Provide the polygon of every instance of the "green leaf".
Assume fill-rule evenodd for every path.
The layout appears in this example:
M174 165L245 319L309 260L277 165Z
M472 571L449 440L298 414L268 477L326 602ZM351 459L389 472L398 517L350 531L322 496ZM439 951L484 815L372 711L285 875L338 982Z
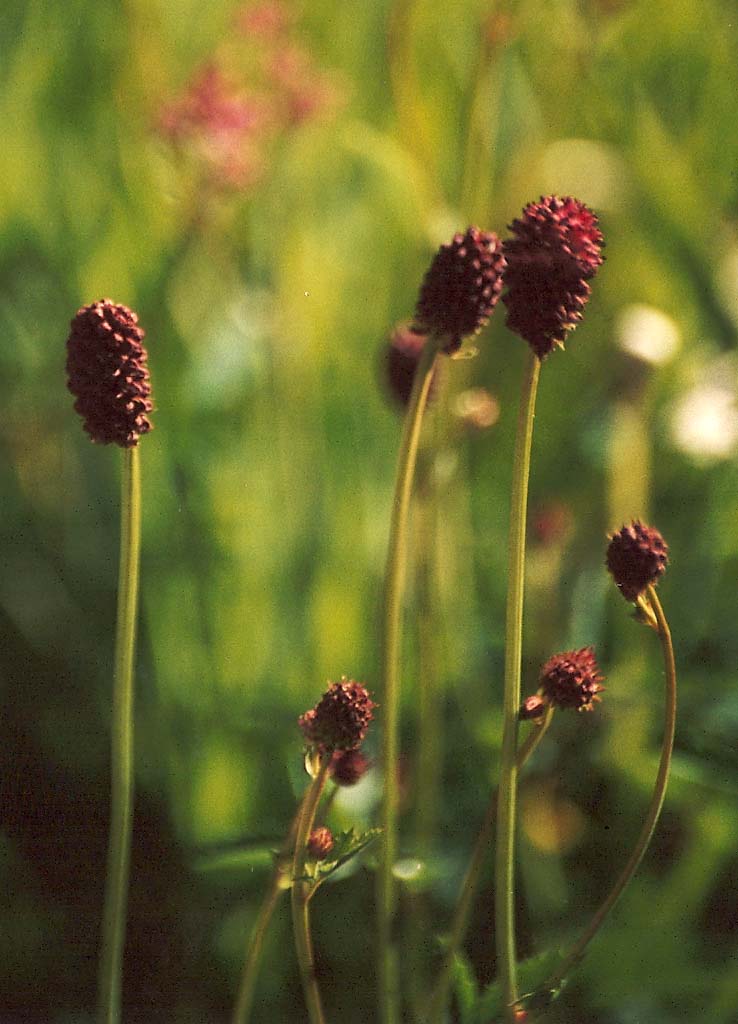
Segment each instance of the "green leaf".
M316 887L346 863L361 852L372 842L381 835L383 829L373 828L363 832L357 832L353 827L347 831L340 833L334 837L334 845L330 855L326 859L306 865Z
M471 1024L473 1011L478 998L478 991L476 979L473 969L468 959L458 952L454 957L452 971L453 977L452 982L460 1012L461 1024Z
M521 1004L532 1010L539 1010L550 1004L558 995L558 991L553 994L545 990L539 991L535 988L551 973L560 958L557 950L549 950L528 959L518 965L519 988L526 994L520 997ZM501 986L497 981L487 986L464 1020L464 1024L492 1024L502 1019L503 1011L503 1002Z

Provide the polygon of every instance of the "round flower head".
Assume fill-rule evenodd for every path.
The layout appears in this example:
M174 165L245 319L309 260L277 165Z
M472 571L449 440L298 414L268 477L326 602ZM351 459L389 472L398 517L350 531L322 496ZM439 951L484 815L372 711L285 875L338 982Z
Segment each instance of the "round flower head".
M334 754L330 770L334 782L341 786L353 786L363 777L371 765L370 761L357 749L338 751Z
M601 685L602 677L599 673L592 646L557 654L550 658L541 669L540 682L540 693L554 706L562 709L571 708L579 711L592 710L595 702L600 700L599 693L604 689Z
M331 683L316 706L301 716L297 722L308 744L326 751L343 750L352 750L361 745L373 715L374 704L363 684L344 678L339 683Z
M590 295L589 281L603 262L601 250L604 243L595 214L584 204L571 197L548 196L525 207L521 217L514 220L510 227L514 237L504 242L504 253L507 260L503 301L507 307L507 327L530 344L541 360L557 346L563 347L566 336L582 318L582 311Z
M405 323L397 326L392 332L384 351L384 370L386 382L391 395L400 406L407 406L410 399L415 373L420 357L428 335L415 326ZM428 396L428 402L434 398L437 368L434 372Z
M322 826L313 829L308 839L307 848L309 855L316 860L323 860L332 852L334 845L334 841L332 833L327 827Z
M458 348L463 338L476 333L485 326L498 300L501 290L505 259L500 241L494 233L484 232L475 227L469 227L465 234L457 233L450 243L441 246L423 280L416 308L415 319L420 331L450 336L446 351L451 352Z
M635 602L643 591L650 585L655 585L665 571L668 560L668 547L659 531L636 520L625 526L610 537L606 558L606 565L618 587L626 600Z
M148 414L153 407L150 397L151 392L146 350L142 343L144 332L138 325L138 318L128 307L104 299L81 308L71 322L71 331L67 341L67 362L68 388L76 398L74 408L84 419L84 428L94 442L102 444L115 443L124 448L137 446L140 436L151 430Z

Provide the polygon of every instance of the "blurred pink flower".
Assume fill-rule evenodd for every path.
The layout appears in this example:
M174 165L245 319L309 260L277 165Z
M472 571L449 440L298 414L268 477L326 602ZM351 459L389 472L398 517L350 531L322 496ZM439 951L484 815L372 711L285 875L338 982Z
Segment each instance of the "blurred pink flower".
M243 188L255 184L263 172L266 163L261 149L265 138L274 125L274 115L267 98L240 90L226 79L222 72L213 64L209 64L198 73L182 96L164 107L159 118L160 131L173 142L190 146L209 166L216 179L229 186Z
M317 70L308 52L299 45L291 43L277 49L269 62L268 72L276 88L277 96L285 106L287 122L293 125L312 119L335 105L339 98L338 92L323 74Z
M245 6L236 11L235 22L237 29L245 34L268 42L272 42L284 34L291 25L294 19L293 14L286 5L278 0L265 0L265 2Z

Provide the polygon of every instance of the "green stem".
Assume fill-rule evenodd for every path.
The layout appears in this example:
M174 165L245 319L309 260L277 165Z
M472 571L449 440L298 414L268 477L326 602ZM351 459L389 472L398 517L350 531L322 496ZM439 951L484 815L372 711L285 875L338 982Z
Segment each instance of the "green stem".
M139 572L141 505L138 447L133 447L124 451L121 480L121 533L112 707L111 766L111 813L106 883L98 983L98 1022L112 1024L120 1020L122 963L124 946L132 825L133 791L133 675Z
M530 350L520 401L514 458L510 516L508 585L506 629L505 680L503 704L503 731L497 815L497 839L495 859L495 931L498 971L502 987L505 1009L505 1021L514 1022L514 1004L517 999L517 968L516 964L514 850L517 792L517 740L520 693L527 501L535 404L541 360Z
M660 761L653 793L645 820L635 846L626 864L611 890L578 940L552 976L548 978L541 988L553 992L557 991L566 977L582 958L586 949L618 901L637 870L648 848L661 812L666 793L675 733L677 699L676 672L670 629L654 587L648 586L648 601L655 616L663 654L665 673L665 720Z
M398 459L389 539L385 586L384 651L384 689L382 699L384 723L382 762L384 778L384 794L382 818L383 840L379 878L378 907L379 982L381 1017L383 1024L397 1024L399 992L395 943L395 924L396 902L393 868L397 850L398 762L399 672L402 635L402 608L405 585L409 507L423 415L437 357L443 338L433 335L427 339L415 372L412 392L406 414Z
M428 1007L427 1020L433 1024L442 1024L444 1012L447 1005L454 961L467 931L472 905L477 893L482 866L491 844L493 828L497 813L498 791L496 786L492 792L484 820L462 886L453 921L445 959ZM517 769L522 769L539 745L551 722L554 710L553 706L549 706L542 721L533 727L517 754Z
M247 956L245 962L238 994L232 1017L232 1024L246 1024L250 1017L253 1003L257 978L264 941L273 914L283 890L280 881L280 874L275 869L252 932Z
M285 884L285 878L291 878L293 865L295 836L302 816L305 805L312 788L308 785L291 824L287 835L277 856L269 885L252 932L242 974L237 998L232 1017L232 1024L246 1024L250 1017L252 1009L256 983L265 936L281 894L291 883Z
M293 926L297 957L310 1024L326 1024L315 971L314 957L309 918L310 884L300 879L304 876L306 847L314 821L317 809L328 775L331 758L330 753L322 756L319 771L310 786L301 810L295 838L291 892L292 898Z

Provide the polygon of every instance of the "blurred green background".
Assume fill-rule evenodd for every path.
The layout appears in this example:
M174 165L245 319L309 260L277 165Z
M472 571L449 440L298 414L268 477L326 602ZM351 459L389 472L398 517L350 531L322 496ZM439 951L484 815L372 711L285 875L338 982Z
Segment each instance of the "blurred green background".
M143 576L137 687L137 803L124 993L127 1021L226 1022L274 847L288 826L303 779L297 717L342 673L364 680L382 702L378 659L381 583L400 418L385 393L382 360L391 326L412 313L420 279L436 246L471 222L499 232L540 193L574 194L598 211L608 248L583 324L543 368L533 453L524 678L533 693L538 666L554 651L594 643L607 681L605 700L592 716L561 715L527 773L521 796L521 948L526 957L567 943L588 918L634 843L656 771L663 677L656 638L634 623L603 569L605 534L633 515L655 523L671 544L672 564L660 590L676 641L681 700L674 771L661 825L642 871L548 1019L603 1024L738 1021L737 527L738 163L738 17L724 0L510 0L355 0L278 5L176 0L7 0L0 11L0 217L0 363L5 397L0 426L0 651L2 660L0 1022L92 1021L108 813L109 701L117 569L119 452L90 445L64 388L64 339L76 308L106 295L137 310L146 329L156 406L155 431L141 443L144 480ZM449 363L424 436L408 605L403 762L407 1020L431 973L494 777L499 753L508 488L517 397L525 351L498 311L471 361ZM373 870L369 854L348 878L324 887L314 903L314 931L329 1021L374 1021ZM285 902L267 939L255 1021L305 1020ZM486 878L465 952L481 987L493 978L492 892ZM375 820L377 773L336 802L334 825ZM475 386L490 392L493 425L470 424L461 395ZM419 713L418 676L431 688ZM378 747L381 708L368 745Z

